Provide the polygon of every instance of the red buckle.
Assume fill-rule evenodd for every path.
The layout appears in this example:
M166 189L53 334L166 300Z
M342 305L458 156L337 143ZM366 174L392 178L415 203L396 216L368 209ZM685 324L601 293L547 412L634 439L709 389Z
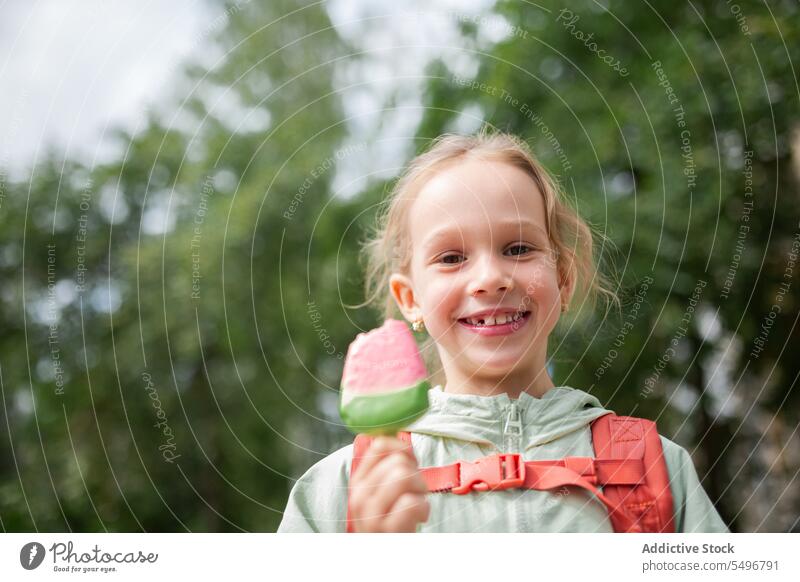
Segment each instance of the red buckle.
M521 459L519 454L496 454L479 459L473 462L459 461L460 485L452 488L451 492L457 494L466 494L473 490L482 491L507 489L521 486L525 479L525 463Z

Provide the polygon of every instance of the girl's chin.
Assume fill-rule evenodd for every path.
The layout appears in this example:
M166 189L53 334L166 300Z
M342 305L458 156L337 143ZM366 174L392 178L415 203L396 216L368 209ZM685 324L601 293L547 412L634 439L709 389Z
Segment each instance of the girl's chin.
M525 353L513 353L503 354L496 352L477 353L473 352L465 355L472 367L476 369L480 374L491 373L496 373L500 374L512 371L524 363L531 360Z

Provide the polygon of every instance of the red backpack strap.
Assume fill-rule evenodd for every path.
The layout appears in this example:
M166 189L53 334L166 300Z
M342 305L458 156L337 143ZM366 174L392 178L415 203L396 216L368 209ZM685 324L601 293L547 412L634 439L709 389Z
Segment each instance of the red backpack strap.
M364 456L375 438L365 434L359 434L354 438L353 454L350 472L350 479L351 479ZM353 533L354 531L351 521L351 515L349 499L350 495L350 490L348 485L348 499L346 523L346 533ZM397 437L406 443L411 444L411 434L408 432L399 432Z
M592 437L596 459L642 459L644 475L640 484L606 484L603 488L604 495L615 503L623 507L628 514L635 520L644 532L674 532L674 510L668 472L659 435L654 422L644 419L617 415L610 413L595 420L592 424ZM610 517L615 531L625 531L612 513Z

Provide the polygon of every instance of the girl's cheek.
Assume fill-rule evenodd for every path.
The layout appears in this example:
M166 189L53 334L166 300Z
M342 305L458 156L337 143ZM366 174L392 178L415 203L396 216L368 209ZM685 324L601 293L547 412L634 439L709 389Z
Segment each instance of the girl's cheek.
M425 292L425 303L423 307L426 315L426 325L433 333L439 328L447 329L452 323L452 319L457 315L459 306L462 302L458 287L453 280L446 281L442 280L430 281Z
M526 290L526 294L531 295L544 295L552 293L554 289L557 294L557 278L551 269L547 269L544 265L534 265L526 278L528 282Z
M460 286L456 277L433 276L428 279L426 295L439 303L451 301L457 299L459 294ZM437 307L432 304L431 307Z
M530 279L529 279L525 294L530 302L536 305L536 309L547 313L557 308L556 313L560 312L560 304L561 300L556 277L540 272Z

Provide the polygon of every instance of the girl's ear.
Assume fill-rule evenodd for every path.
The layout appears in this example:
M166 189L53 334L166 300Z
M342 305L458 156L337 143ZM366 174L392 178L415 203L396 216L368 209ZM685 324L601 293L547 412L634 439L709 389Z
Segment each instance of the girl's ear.
M576 284L577 272L573 261L568 261L566 265L563 268L559 269L562 273L559 286L560 288L561 300L562 306L569 306L575 291Z
M389 283L390 291L400 310L406 319L412 322L420 317L419 308L416 302L412 283L409 277L398 273L394 273L390 277Z

